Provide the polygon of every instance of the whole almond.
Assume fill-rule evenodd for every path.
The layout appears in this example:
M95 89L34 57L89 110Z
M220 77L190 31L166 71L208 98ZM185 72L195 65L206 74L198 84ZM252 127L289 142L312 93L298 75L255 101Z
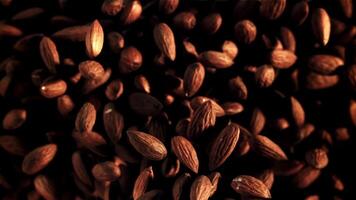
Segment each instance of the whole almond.
M27 111L23 109L13 109L6 113L6 114L2 122L2 125L5 130L12 130L16 129L20 127L26 122L27 116Z
M187 67L185 72L184 75L184 87L186 94L186 96L190 97L197 93L203 83L205 75L205 71L204 66L200 63L193 63Z
M123 48L125 44L125 41L124 36L117 32L109 32L107 36L108 44L111 50L115 53L119 53L122 48Z
M150 179L153 179L154 175L153 171L151 166L149 166L141 171L134 184L133 193L132 195L134 200L138 200L145 192L148 186Z
M82 25L84 26L73 26L62 29L56 32L51 36L58 39L73 41L74 42L80 42L85 41L87 33L90 29L90 26L86 25Z
M99 147L107 144L104 138L99 133L91 131L86 131L82 132L74 131L72 135L78 144L78 146L84 147L101 156L104 156L105 152L102 151Z
M209 174L208 178L210 179L212 185L212 189L210 195L211 196L213 196L217 190L218 188L218 184L221 178L221 173L219 172L211 172L213 173Z
M176 47L175 40L173 32L167 24L163 23L158 23L154 28L153 32L154 40L156 45L163 54L172 61L174 61L176 57Z
M315 55L309 58L308 63L308 67L318 73L323 74L328 74L332 73L344 64L344 61L340 58L332 55L318 54L320 55Z
M204 33L211 34L215 34L220 28L222 24L222 16L218 13L213 13L208 15L203 18L201 24L202 30Z
M159 0L158 6L159 4L159 10L163 12L165 14L170 14L174 12L177 8L179 4L180 1L178 0Z
M323 75L311 72L306 77L306 87L307 89L316 90L329 88L334 86L338 83L340 78L339 77L338 75Z
M0 138L0 147L4 149L7 153L20 156L24 156L26 154L26 150L24 144L24 143L19 137L11 135L1 135Z
M105 95L110 101L114 101L118 99L123 94L124 90L124 86L121 80L117 79L116 80L112 80L107 86L105 90Z
M285 9L287 2L286 0L263 0L261 1L260 10L260 15L270 20L274 20L280 17L283 13Z
M207 66L212 67L214 67L218 69L222 69L231 67L234 63L233 59L227 54L222 52L214 51L204 51L206 52L202 52L199 56L200 61Z
M243 79L239 76L236 77L229 80L229 87L231 91L232 95L233 95L241 99L246 100L248 96L248 91L247 87L243 81Z
M89 61L84 61L79 64L79 70L82 76L87 79L96 79L100 78L104 75L105 71L102 65L98 62L91 60L87 60Z
M191 175L188 173L184 173L176 179L173 185L172 190L172 194L173 200L180 200L182 196L184 188L188 183L191 179Z
M233 179L231 183L231 187L238 193L245 196L249 196L259 198L267 199L271 199L271 195L269 190L267 186L260 180L251 176L245 175L240 175Z
M76 130L83 132L84 131L90 131L93 129L96 119L96 110L93 104L89 103L86 103L82 106L77 115L75 122L75 126Z
M57 150L57 145L55 144L50 144L39 147L38 147L26 155L22 163L22 171L28 175L32 175L38 172L47 166L53 159L56 154Z
M255 138L254 143L255 151L256 149L257 153L266 158L273 160L286 160L288 159L286 155L282 149L275 143L271 140L265 136L259 135L258 134Z
M240 132L239 126L234 123L232 123L228 125L222 130L214 141L209 154L209 170L212 171L221 166L227 159L231 154L235 148L239 138Z
M288 50L292 52L295 52L296 48L296 39L293 33L290 29L286 27L282 27L280 31L281 38L284 50Z
M314 132L315 128L315 126L314 125L310 123L307 123L305 124L301 127L299 129L297 133L297 140L300 141L301 141L308 137Z
M297 58L295 54L291 51L287 50L275 50L270 53L269 58L270 62L274 67L282 69L285 69L290 67L296 62Z
M353 0L338 0L340 7L341 7L344 14L347 18L351 18L353 14Z
M92 182L85 165L82 159L81 153L78 151L77 151L72 154L72 163L73 169L75 174L82 183L85 184L90 187L92 186Z
M40 53L43 61L46 66L51 73L56 73L56 68L60 63L59 55L57 49L56 44L48 37L43 37L40 43Z
M62 116L68 116L69 113L73 110L75 106L73 101L71 97L68 95L63 95L57 98L57 108L59 112Z
M213 109L215 113L216 117L220 117L225 115L225 112L223 108L214 100L204 96L198 96L194 98L193 98L190 103L191 108L195 110L207 101L210 101L212 104Z
M160 160L164 159L167 155L167 150L163 143L160 140L153 136L149 134L138 131L130 130L128 130L127 133L129 140L131 144L141 155L150 160Z
M179 160L186 166L195 173L198 173L199 166L199 162L197 154L194 147L189 140L188 140L182 136L176 136L171 139L171 144L172 150Z
M291 113L295 123L298 127L300 127L304 124L305 120L305 113L303 108L299 101L296 98L292 97L290 98L291 106Z
M275 71L273 67L269 65L264 65L259 67L258 67L256 72L255 74L255 78L258 85L258 86L263 88L270 87L273 83L276 77L276 75Z
M121 173L121 172L118 166L116 166L114 162L110 161L106 161L106 162L99 163L95 165L94 166L92 169L92 173L96 180L101 181L107 181L111 182L116 180L120 177Z
M326 10L322 8L318 8L313 12L311 20L313 33L318 42L325 46L328 42L330 37L331 27L330 17L329 16Z
M19 12L12 17L12 20L17 21L23 20L27 20L34 19L38 17L44 13L44 9L39 7L30 7L32 8L28 8Z
M190 30L194 29L194 28L196 25L196 17L194 13L195 12L189 11L185 11L178 13L173 19L173 21L174 25L181 29L189 31Z
M113 103L109 103L105 105L103 112L103 122L105 130L107 134L113 143L115 144L120 140L124 126L124 119L122 115L116 109L114 104Z
M306 188L312 184L319 176L321 172L320 169L316 169L310 166L306 166L308 167L305 167L296 174L293 178L293 182L296 187L302 189L302 188Z
M255 108L253 112L250 124L251 134L252 132L255 136L256 135L260 134L264 127L266 122L266 118L262 111L258 108Z
M22 35L23 33L23 31L19 28L12 25L9 25L4 23L0 23L0 36L1 36L18 37Z
M120 20L123 25L127 25L131 24L140 18L141 15L143 10L141 3L139 0L132 0L126 5L125 5L121 15Z
M237 46L233 41L227 40L225 41L224 42L222 46L222 51L232 58L233 59L235 59L237 57L239 50L238 52L238 48Z
M308 164L318 169L320 169L325 168L328 164L329 161L327 153L324 149L318 148L316 149L314 149L307 152L305 156L305 160L306 160Z
M34 180L34 185L36 190L44 199L49 200L56 200L58 196L56 193L56 188L52 181L46 176L44 175L38 175Z
M206 129L215 125L216 117L215 111L213 109L213 105L211 101L207 101L201 105L195 110L190 124L189 125L187 134L189 138L196 138L200 136Z
M304 23L307 18L309 14L309 5L307 1L298 1L293 7L291 12L291 16L292 22L293 20L296 25L300 25Z
M269 169L268 169L266 170L265 170L261 173L258 175L258 179L262 181L267 187L270 191L272 187L274 182L274 174L273 170Z
M85 81L82 87L82 93L84 94L88 94L102 85L107 82L110 77L112 73L112 69L111 68L107 68L103 76L97 79L90 79L85 80Z
M283 160L285 161L276 162L273 169L275 174L279 176L290 176L295 174L299 172L305 165L305 163L300 161L294 160Z
M95 20L91 25L89 29L86 34L85 40L86 52L89 57L90 58L94 58L98 56L100 54L103 47L104 41L104 33L100 23L98 20Z
M222 104L222 108L224 109L226 115L235 115L240 113L243 112L244 108L243 105L237 102L224 102L226 103Z
M129 102L131 109L133 109L136 113L141 115L148 116L155 115L159 113L163 107L162 103L154 97L150 95L143 93L134 93L129 96Z
M62 95L66 92L67 88L67 85L65 81L60 79L56 80L51 78L49 78L42 83L40 87L40 91L41 95L47 98L54 98Z
M210 196L212 189L212 184L210 180L207 176L201 175L202 176L198 176L194 181L191 187L190 194L190 200L208 200Z
M257 34L257 29L255 25L252 21L248 20L244 20L237 22L234 28L235 34L235 36L240 43L249 44L253 42L256 38Z
M132 46L131 46L123 49L120 55L119 65L119 69L120 73L124 74L128 74L139 69L141 67L143 60L141 52L136 48Z

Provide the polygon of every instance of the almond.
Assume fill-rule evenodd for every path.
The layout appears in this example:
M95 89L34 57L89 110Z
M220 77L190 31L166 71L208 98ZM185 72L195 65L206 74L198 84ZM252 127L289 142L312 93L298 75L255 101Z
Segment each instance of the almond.
M188 129L188 133L187 133L189 138L196 138L200 136L206 129L215 125L216 117L216 115L213 109L213 105L210 101L206 101L206 102L199 106L194 112L191 123L189 125Z
M116 166L114 162L108 161L100 163L99 163L95 165L94 166L92 169L92 173L96 180L106 182L104 181L108 181L111 182L116 180L120 177L121 173L121 172L118 166Z
M203 83L205 75L205 70L202 64L198 63L194 63L190 65L189 65L186 70L184 74L184 87L186 94L186 96L190 97L194 95L199 90Z
M257 135L254 142L254 146L256 151L262 156L269 159L274 160L286 160L288 159L286 155L280 147L275 143L271 140L265 136L259 135Z
M58 196L56 193L56 189L54 184L53 183L47 176L43 175L38 175L34 180L34 185L36 190L44 199L49 200L56 200Z
M291 106L291 113L295 123L298 127L301 127L305 122L305 113L303 108L299 101L296 98L292 97L290 98Z
M191 179L191 175L188 173L184 173L176 179L173 185L172 192L172 194L173 200L180 200L182 196L184 188L188 183Z
M214 51L204 51L206 52L202 52L199 56L200 61L204 63L202 64L205 64L210 67L214 67L218 69L222 69L231 67L234 63L233 59L227 54L222 52Z
M292 51L286 50L275 50L273 51L272 51L269 58L271 65L272 65L277 68L284 69L289 68L296 62L297 58L297 57Z
M199 166L199 162L198 157L193 145L192 146L191 142L182 136L176 136L171 139L172 152L173 151L174 153L182 163L195 173L198 173Z
M90 131L93 129L96 119L96 110L93 104L89 103L86 103L82 106L77 115L75 122L75 129L81 132L86 131Z
M175 40L173 32L168 25L164 23L160 23L155 26L153 32L154 40L157 46L164 55L172 61L174 61L176 57L176 49Z
M212 185L210 180L207 176L201 175L202 176L198 176L194 181L191 187L190 196L190 200L208 200L210 196L212 189Z
M309 58L308 63L308 67L318 73L323 74L328 74L332 73L336 70L343 65L344 65L344 61L340 58L335 56L322 54L318 54L320 55L315 55Z
M90 60L86 61L84 61L79 64L79 70L82 76L87 79L98 79L102 77L104 75L105 71L102 65L98 62Z
M231 183L231 187L238 193L239 193L244 196L249 196L258 198L271 199L271 195L269 190L267 186L261 181L258 179L251 176L245 175L240 175L233 179Z
M100 23L98 20L95 20L91 25L89 29L86 34L85 38L86 52L89 57L90 58L94 58L98 56L100 54L103 47L104 41L104 33Z
M49 37L43 37L40 43L40 53L43 61L48 69L51 73L56 73L56 68L60 63L59 56L56 45L55 44Z
M162 103L154 97L150 95L143 93L134 93L129 96L129 102L131 109L133 109L137 114L145 116L157 115L162 109L163 107Z
M326 10L322 8L318 8L313 12L311 21L313 33L318 42L325 46L328 42L330 37L331 27L330 17L329 16Z
M314 149L307 152L305 156L305 160L306 160L308 164L318 169L320 169L325 168L328 164L329 161L327 153L324 149L318 148L316 149Z
M6 130L13 130L19 128L26 122L27 116L27 111L23 109L13 109L6 113L6 114L2 122L3 128Z
M119 112L118 112L113 103L109 103L105 105L103 112L103 120L104 128L107 134L111 140L113 144L115 144L119 141L122 136L122 132L124 127L124 119L123 115Z
M150 179L153 179L154 175L153 171L151 166L142 170L138 177L137 178L134 184L133 193L132 195L134 200L138 200L145 192L148 186Z
M260 10L260 15L270 20L274 20L280 17L283 13L285 9L287 1L285 0L263 0L261 1Z
M257 34L257 29L255 25L252 21L248 20L243 20L238 22L237 22L234 28L236 39L241 43L247 44L251 44L256 38Z
M39 147L38 147L26 155L22 163L22 171L28 175L32 175L38 172L47 166L53 159L56 154L57 150L57 145L55 144L50 144Z

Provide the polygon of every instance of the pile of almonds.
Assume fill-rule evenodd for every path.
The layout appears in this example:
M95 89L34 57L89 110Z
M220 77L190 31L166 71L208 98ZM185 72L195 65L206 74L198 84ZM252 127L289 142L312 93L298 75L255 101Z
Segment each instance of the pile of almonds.
M168 200L198 200L217 199L221 200L292 199L318 200L322 199L345 200L354 198L356 189L355 171L356 167L352 152L356 151L354 136L356 121L356 19L354 0L207 0L191 1L175 0L0 0L0 197L7 200L18 199L39 200L73 199Z

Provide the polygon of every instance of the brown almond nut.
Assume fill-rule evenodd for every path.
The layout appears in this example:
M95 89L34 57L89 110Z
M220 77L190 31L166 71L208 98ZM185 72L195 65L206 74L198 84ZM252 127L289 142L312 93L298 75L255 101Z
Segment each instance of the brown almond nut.
M131 144L141 155L150 160L163 160L167 155L167 150L163 143L160 140L153 136L149 134L138 131L130 130L128 130L127 133L129 140Z
M124 38L120 33L116 32L109 32L107 36L108 44L112 52L113 51L115 53L119 53L122 48L124 48L125 43L125 39Z
M315 128L315 126L314 125L310 123L307 123L305 124L301 127L299 129L297 133L297 138L298 142L303 140L308 137L314 132Z
M56 44L48 37L43 37L40 43L40 52L42 59L48 70L52 73L56 73L56 68L60 63L59 55L57 49Z
M258 198L271 199L271 195L269 190L267 186L260 180L251 176L245 175L241 175L234 178L231 183L231 187L238 193L245 196L249 196Z
M243 112L244 108L243 105L237 102L224 102L226 103L222 104L222 108L224 109L226 115L235 115L240 113Z
M180 163L179 159L175 158L173 159L169 157L167 157L163 162L161 166L161 171L163 176L167 178L174 177L179 173L180 169Z
M188 31L194 29L196 25L196 17L194 13L195 12L189 11L185 11L178 13L173 19L173 23L175 26Z
M127 25L131 24L140 18L141 14L143 10L142 6L140 1L136 0L131 0L128 5L124 6L124 8L121 15L120 20L123 25Z
M84 163L82 159L82 157L79 151L77 151L72 154L72 164L74 172L77 178L84 184L90 187L92 187L93 186L92 181L89 175Z
M318 42L325 46L328 42L330 37L331 27L330 17L329 16L326 10L322 8L318 8L313 12L311 20L313 33Z
M280 31L281 39L283 45L283 49L288 50L292 52L295 52L296 50L296 39L293 33L290 29L286 27L282 27Z
M260 8L260 12L261 16L265 17L265 18L270 20L274 20L280 17L283 13L285 9L287 1L285 0L262 0L261 3Z
M77 115L75 122L75 129L81 132L86 131L90 131L93 129L96 119L96 110L93 104L88 102L84 104L83 105Z
M84 61L79 64L79 71L84 78L89 79L98 79L102 77L104 75L105 71L102 65L98 62L91 60L86 60L88 61Z
M67 85L65 81L63 80L55 80L51 78L49 78L42 83L40 87L40 91L41 95L47 98L54 98L62 95L66 92L67 88Z
M38 172L47 166L53 159L56 154L57 150L57 145L55 144L48 144L37 148L33 150L25 156L23 161L22 164L22 171L28 175L32 175Z
M23 32L22 30L14 26L3 23L0 23L0 36L15 37L17 37L22 36Z
M351 121L354 126L356 126L356 101L353 99L351 99L349 105L349 114Z
M44 199L49 200L54 200L58 199L58 195L56 191L56 187L54 184L47 176L43 175L38 175L34 180L34 185L36 190Z
M216 117L215 111L214 111L212 102L210 101L206 101L206 102L199 106L194 112L191 122L188 127L188 138L196 138L200 136L206 129L215 125Z
M224 42L222 46L222 51L232 58L233 59L235 59L237 57L238 53L238 48L236 44L233 41L228 40L224 41Z
M203 32L207 34L215 34L220 28L222 24L222 16L218 13L213 13L206 16L202 19L201 26Z
M208 200L210 196L212 189L212 184L210 180L207 176L201 175L196 178L192 184L190 192L190 200Z
M306 88L312 90L317 90L329 88L334 86L338 83L340 78L339 77L338 75L323 75L311 72L312 73L307 74L306 79Z
M85 39L86 52L89 58L94 58L98 56L100 54L103 47L104 41L104 32L102 27L99 21L97 20L95 20L91 25L89 29L86 34Z
M76 26L68 27L58 31L53 34L52 33L52 37L59 39L72 41L75 42L81 42L85 41L86 35L90 28L90 26L86 25L82 25L84 26Z
M43 14L45 12L43 8L37 7L33 7L31 8L27 8L29 9L22 10L16 14L11 18L13 21L28 20L36 18Z
M184 118L180 120L179 120L176 125L175 130L178 136L179 135L181 136L186 134L190 121L190 118Z
M266 122L266 118L262 111L258 108L255 108L253 112L250 124L251 134L252 132L255 136L256 135L260 134L264 127Z
M276 75L275 71L273 67L269 65L264 65L259 67L258 67L256 72L255 74L255 78L258 85L258 86L263 88L270 87L273 83L276 77Z
M209 170L212 171L221 166L227 159L231 154L235 148L237 144L239 137L240 133L240 129L238 125L234 123L232 123L228 125L222 130L214 141L209 154Z
M101 11L105 14L111 16L116 16L122 9L124 5L124 0L104 0L101 7Z
M334 189L335 189L339 191L344 191L345 187L344 184L340 178L335 175L332 175L333 184L334 186L333 185Z
M19 137L10 135L1 135L0 138L0 147L2 148L8 153L13 155L24 156L26 153L27 152L25 148L24 143Z
M82 87L82 93L84 94L88 94L102 85L107 82L110 77L112 73L112 69L111 68L107 68L104 74L101 78L95 79L85 80L85 81Z
M290 176L295 174L299 172L305 166L304 162L299 161L295 160L286 160L282 161L276 162L273 169L275 174L279 176Z
M137 178L134 184L133 193L132 195L134 200L138 200L145 192L148 186L150 179L153 179L154 175L152 168L152 166L149 166L141 171L141 172Z
M326 167L327 166L329 161L327 153L324 149L320 148L319 148L308 151L305 155L305 159L308 164L318 169L321 169Z
M225 115L225 112L223 108L215 101L214 100L207 97L202 96L198 96L194 98L193 98L190 103L192 109L196 110L196 109L207 101L210 101L212 104L213 109L215 113L216 117L220 117Z
M316 169L310 166L306 166L308 167L305 167L296 174L293 178L293 182L296 187L301 189L306 188L312 184L319 176L321 172L320 169Z
M272 187L274 182L274 174L273 170L269 169L265 170L263 172L259 174L258 179L262 181L267 187L270 191Z
M211 172L213 173L209 174L208 178L210 179L212 185L212 189L210 195L211 196L213 196L217 190L219 181L220 181L221 177L221 173L219 172Z
M134 80L134 84L136 88L143 92L145 92L149 94L151 91L151 87L149 82L147 78L143 75L137 75Z
M0 96L4 97L6 94L13 79L14 78L10 75L7 75L3 77L0 81Z
M289 68L296 62L297 58L297 57L292 51L286 50L275 50L271 52L269 56L269 60L271 64L272 65L277 68L284 69Z
M120 73L124 74L128 74L139 69L141 67L143 60L141 52L136 48L132 46L124 48L122 51L121 51L119 63L119 69Z
M115 106L113 103L109 103L105 105L103 112L103 120L104 128L107 134L111 140L113 144L115 144L120 140L122 136L122 132L124 127L124 118L122 114L116 110Z
M129 96L129 102L131 109L135 111L137 114L145 116L157 115L162 109L163 107L162 103L154 97L150 95L143 93L134 93Z
M184 187L186 187L190 181L191 179L191 175L188 173L184 173L176 179L173 185L172 190L172 196L173 200L180 200L183 194Z
M300 1L295 4L294 5L291 12L291 18L294 23L299 26L303 24L307 18L309 14L309 5L307 1Z
M197 93L203 83L205 75L205 71L204 66L200 63L193 63L188 66L184 74L184 88L186 95L186 96L190 97Z
M296 98L292 97L290 98L291 106L291 113L295 124L299 127L303 126L305 122L305 113L303 108L299 101Z
M159 23L154 27L153 34L155 43L158 48L162 53L163 54L172 61L174 61L176 57L176 49L175 40L173 32L167 24L163 23Z
M26 122L27 116L27 111L23 109L13 109L6 113L6 114L2 122L3 128L6 130L12 130L16 129L20 127Z
M341 7L344 14L347 18L351 18L353 14L353 1L351 0L338 0L340 7Z
M88 131L82 132L74 131L72 136L76 141L79 147L84 147L90 150L94 153L100 156L106 156L104 151L101 149L99 147L107 144L104 138L98 133L92 131Z
M110 101L114 101L121 97L124 91L124 86L121 80L117 79L116 80L112 80L107 86L105 90L105 95Z
M204 51L206 52L202 52L199 56L199 60L208 67L214 67L218 69L222 69L231 67L234 63L233 59L227 54L222 52L214 51Z
M62 116L67 116L72 110L73 112L74 107L75 107L74 103L72 99L69 95L63 95L57 98L57 108L59 112Z
M121 173L120 168L117 166L116 166L114 162L110 161L106 161L106 162L99 163L95 165L94 166L92 169L92 173L96 180L101 181L107 181L111 182L116 180L120 177Z
M318 54L320 55L315 55L309 58L308 63L308 67L318 73L323 74L330 74L332 73L344 64L344 61L340 58L332 55Z
M169 15L167 14L171 14L178 8L179 2L179 0L159 0L158 4L159 8L159 10L163 12L163 13Z
M231 91L232 95L236 96L236 97L241 99L246 100L248 96L248 90L243 80L240 76L238 76L229 80L229 87Z
M248 20L244 20L237 22L234 27L235 35L235 38L236 36L238 42L245 44L250 44L254 41L255 41L257 34L257 29L255 25L252 21Z
M149 133L153 133L151 134L156 137L162 141L163 142L165 142L167 138L168 134L167 133L169 129L171 122L167 113L163 112L158 115L154 116L153 116L150 118L146 125L146 127Z
M199 162L197 154L194 147L191 142L182 136L174 136L171 140L171 144L172 150L179 160L187 167L195 173L198 173L199 166Z
M265 136L259 135L258 135L255 137L254 144L255 151L263 157L273 160L286 160L288 159L286 155L282 149L275 143L271 140Z
M193 44L189 41L187 40L189 39L184 39L183 41L183 45L186 52L188 54L195 57L196 58L198 58L198 54L194 44Z

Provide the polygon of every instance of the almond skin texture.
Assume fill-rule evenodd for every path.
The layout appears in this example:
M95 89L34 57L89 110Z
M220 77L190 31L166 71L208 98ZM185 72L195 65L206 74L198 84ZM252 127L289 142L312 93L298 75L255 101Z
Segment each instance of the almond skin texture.
M137 178L134 184L133 192L133 196L132 194L134 200L137 200L145 193L149 183L150 179L153 179L154 177L154 173L151 166L142 170L138 177Z
M51 73L56 73L56 66L60 64L59 56L56 45L55 44L51 39L47 37L43 37L40 43L40 53L43 61L48 69Z
M237 124L231 123L223 129L215 140L211 148L209 156L209 167L210 171L212 171L222 165L231 154L235 148L239 138L240 132L239 126Z
M326 151L322 149L314 149L309 151L308 151L305 156L305 160L306 160L308 164L318 169L320 169L325 168L328 164L328 156Z
M104 33L99 21L97 20L95 20L91 25L87 33L86 34L85 40L86 52L89 57L90 58L94 58L98 56L100 54L103 47L104 41Z
M239 176L238 176L232 180L231 185L232 188L238 193L245 196L245 195L253 197L267 199L271 199L271 195L269 190L268 188L262 181L251 176L243 175Z
M248 20L242 20L236 24L234 28L235 30L235 35L238 41L245 44L249 44L253 42L256 38L257 34L257 29L255 25L252 21Z
M340 78L338 75L323 75L312 72L308 74L306 78L306 88L312 90L317 90L329 88L334 86L339 82Z
M40 92L42 96L50 99L58 97L62 95L66 92L67 88L67 83L63 80L46 80L41 84L40 88Z
M204 51L206 52L202 52L199 56L199 58L203 64L206 64L206 66L218 68L216 69L222 69L231 67L234 63L233 59L227 54L222 52L214 51Z
M103 76L105 72L105 71L102 65L99 63L95 61L91 61L90 60L82 62L79 65L79 70L82 76L87 79L97 79Z
M292 97L290 98L291 106L291 113L294 120L295 124L299 127L303 126L305 122L305 113L303 108L299 101L296 98Z
M153 136L146 133L140 132L141 131L128 130L127 133L130 142L135 149L143 156L148 159L153 160L163 160L167 155L167 150L163 143L160 140Z
M202 133L204 131L210 127L215 125L216 117L216 115L214 110L211 101L206 101L206 102L199 106L195 111L193 115L191 123L189 124L188 131L188 137L191 138L195 138L199 137Z
M189 65L186 70L184 74L184 87L186 94L186 96L190 97L194 95L199 90L203 83L205 75L205 70L202 64L198 63L194 63L190 65Z
M32 151L26 155L22 163L22 171L28 175L32 175L38 172L47 166L53 159L56 154L57 150L57 145L53 144L49 144L37 148Z
M172 31L168 25L164 23L160 23L155 26L153 32L154 40L157 46L164 55L172 61L174 61L176 57L176 48L174 35Z
M176 136L171 139L171 142L172 150L181 162L195 173L198 173L199 166L199 162L198 157L193 145L192 146L191 142L182 136Z
M278 145L268 138L264 136L260 135L257 135L255 139L255 145L254 143L255 149L255 150L262 156L272 160L287 160L287 156L286 155L283 151Z
M210 196L212 188L212 185L210 179L206 176L202 175L202 176L197 177L194 181L191 187L190 196L190 200L208 200Z
M287 0L263 0L261 1L260 10L260 15L270 20L274 20L278 18L282 15L284 11L286 6Z
M328 74L332 73L337 69L343 65L344 65L344 61L340 58L335 56L329 55L322 54L318 55L315 55L308 59L308 67L318 73L323 74Z
M322 8L318 8L313 12L311 22L312 20L312 28L314 35L318 42L325 46L328 42L330 37L331 27L330 17L329 16L326 10Z
M96 110L93 104L89 103L85 103L81 108L78 113L76 118L75 125L76 130L80 131L81 132L86 131L90 131L93 129L96 119Z
M295 54L291 51L287 50L275 50L271 52L270 57L270 62L274 67L282 69L285 69L290 67L296 62L297 58Z

